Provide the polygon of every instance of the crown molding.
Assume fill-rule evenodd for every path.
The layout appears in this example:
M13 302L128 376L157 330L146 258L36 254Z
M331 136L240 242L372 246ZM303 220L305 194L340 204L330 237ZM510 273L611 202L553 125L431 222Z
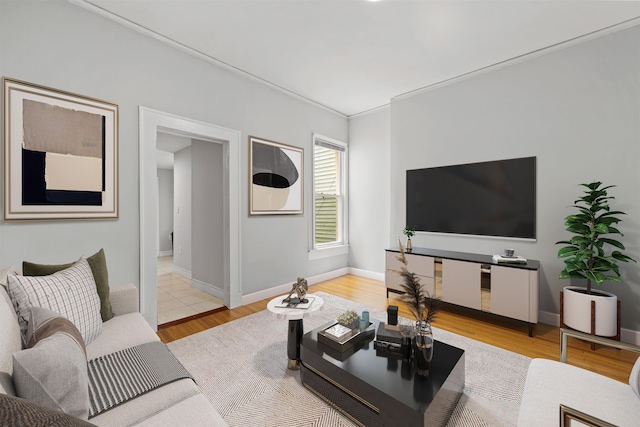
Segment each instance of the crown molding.
M239 76L258 83L315 107L331 113L343 119L348 119L347 115L320 103L247 72L226 63L156 32L102 8L86 0L66 0L70 3L81 8L115 22L123 27L128 28L178 50Z
M523 62L579 44L636 26L640 25L640 16L626 21L570 39L529 52L488 66L484 67L417 89L392 97L391 102L408 98L474 77L486 73Z

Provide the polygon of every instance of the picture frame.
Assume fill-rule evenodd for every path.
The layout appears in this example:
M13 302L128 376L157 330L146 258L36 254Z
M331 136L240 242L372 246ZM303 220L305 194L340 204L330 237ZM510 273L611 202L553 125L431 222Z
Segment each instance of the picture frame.
M560 406L560 427L616 427L612 424L607 422L562 404Z
M304 213L304 152L303 148L293 146L252 136L249 136L249 215L299 215Z
M119 219L119 213L119 108L117 104L19 80L3 77L3 133L4 175L3 220L8 221L94 219Z

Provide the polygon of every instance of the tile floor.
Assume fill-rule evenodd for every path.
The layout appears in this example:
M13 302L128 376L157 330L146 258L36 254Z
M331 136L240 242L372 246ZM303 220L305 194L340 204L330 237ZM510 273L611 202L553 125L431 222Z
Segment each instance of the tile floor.
M173 272L173 258L169 256L158 258L158 324L162 324L204 312L216 309L224 306L224 302L220 299L195 289L190 286L190 280Z

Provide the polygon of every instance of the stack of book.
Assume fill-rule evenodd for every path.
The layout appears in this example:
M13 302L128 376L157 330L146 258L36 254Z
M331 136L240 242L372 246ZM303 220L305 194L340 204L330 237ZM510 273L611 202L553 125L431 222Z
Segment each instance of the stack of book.
M376 340L373 347L384 352L395 353L400 353L403 351L402 346L402 336L399 330L395 328L389 329L385 323L381 322L380 321L376 335Z
M341 343L352 336L353 332L351 329L338 323L324 331L326 337L330 338L336 341Z
M506 263L521 264L525 264L527 263L527 259L521 256L514 255L514 256L509 257L502 255L493 255L493 262L498 263Z

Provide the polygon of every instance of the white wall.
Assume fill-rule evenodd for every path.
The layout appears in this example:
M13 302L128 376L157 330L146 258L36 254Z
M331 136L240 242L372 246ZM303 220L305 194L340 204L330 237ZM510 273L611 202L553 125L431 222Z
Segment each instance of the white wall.
M390 109L388 107L349 120L349 216L350 251L349 264L352 267L377 273L384 274L384 248L389 246L390 206L389 202L390 192Z
M254 81L229 72L62 0L43 1L0 1L0 75L7 76L116 103L120 106L120 218L116 221L88 221L25 223L1 223L0 228L0 265L20 264L24 259L47 263L69 262L83 253L91 254L101 247L105 247L111 283L139 283L139 212L138 106L143 106L240 131L243 137L241 152L242 161L241 252L242 291L245 295L294 281L299 276L312 276L348 266L347 255L314 261L308 261L308 230L311 207L311 134L315 132L340 140L348 140L348 123L345 117L299 100ZM304 148L306 205L304 216L248 217L248 139L249 134Z
M190 278L192 274L192 150L190 146L174 153L174 201L173 205L174 213L174 255L173 257L174 269L178 273Z
M559 313L559 291L570 282L557 279L563 264L556 256L558 248L554 243L569 236L563 227L564 217L573 212L568 206L583 193L578 184L598 180L617 185L611 192L616 198L611 207L627 213L621 226L628 255L640 259L640 28L637 26L413 96L391 101L391 235L399 233L405 225L405 171L409 169L528 156L537 156L537 241L529 242L490 238L449 236L420 233L412 240L415 246L489 254L501 252L504 247L513 247L519 255L542 261L540 307L543 312ZM638 264L622 264L623 285L607 284L602 288L616 293L622 301L622 327L640 330L640 272Z
M213 287L219 290L215 295L221 297L224 286L224 256L223 249L224 245L223 236L224 227L223 182L223 148L222 144L193 139L191 147L192 154L192 272L193 286L208 292L208 287Z
M159 231L158 236L160 253L169 253L172 249L171 233L173 232L173 227L174 179L174 174L172 169L157 169L159 193L159 208L158 217Z

